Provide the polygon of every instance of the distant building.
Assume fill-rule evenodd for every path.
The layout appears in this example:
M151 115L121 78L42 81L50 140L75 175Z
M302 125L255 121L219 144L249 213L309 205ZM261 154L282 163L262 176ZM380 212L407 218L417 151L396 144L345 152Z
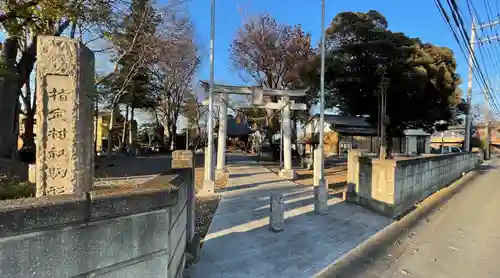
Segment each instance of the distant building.
M335 115L324 115L324 126L322 127L324 131L324 143L325 153L338 155L346 152L352 148L365 149L370 150L375 149L378 143L377 130L362 117L345 116ZM317 141L320 128L319 123L319 114L315 114L305 125L305 137ZM306 153L311 150L306 149Z
M431 148L438 148L442 145L447 146L452 146L462 148L465 138L465 125L453 125L448 127L448 130L444 131L437 131L432 134L431 141Z
M332 115L325 115L324 120L324 142L325 153L333 155L345 154L350 149L361 149L373 152L378 152L380 148L380 140L377 128L372 125L363 117ZM392 138L392 149L393 153L430 153L430 135L421 130L411 130L409 129L402 132L400 136ZM320 128L319 123L319 114L315 114L305 125L305 139L303 142L317 143ZM306 153L311 150L306 146Z
M96 126L95 116L93 122L94 136L97 136L96 144L96 148L98 152L102 152L103 148L107 148L107 139L109 130L108 129L110 116L110 112L99 112L97 120L97 124ZM24 126L26 118L24 115L20 115L19 125L18 149L21 149L23 145L23 141L22 139L24 135ZM123 117L119 114L115 117L119 120L115 121L114 128L120 131L120 134L123 127ZM34 120L35 123L34 132L36 132L36 117ZM36 133L34 135L36 138Z
M491 121L489 125L489 131L490 143L493 148L493 151L500 151L500 121ZM478 123L474 135L477 138L484 138L485 134L485 127L486 127L484 123Z

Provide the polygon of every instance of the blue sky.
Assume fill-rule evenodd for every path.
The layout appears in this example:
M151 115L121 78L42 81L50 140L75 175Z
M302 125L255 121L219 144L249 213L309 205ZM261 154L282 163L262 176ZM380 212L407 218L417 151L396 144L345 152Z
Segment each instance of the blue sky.
M301 24L304 30L311 33L314 43L319 44L321 29L321 0L216 0L215 71L215 81L221 83L244 84L237 72L230 68L229 51L230 44L237 30L242 24L243 20L241 13L248 16L255 15L263 11L267 12L274 16L279 22L291 24ZM326 0L326 17L327 25L338 12L353 11L365 12L372 9L379 11L388 19L390 30L402 32L413 37L420 37L422 41L451 48L455 53L458 64L458 72L466 84L467 70L467 62L435 5L433 0L408 1L404 0ZM197 31L197 36L203 57L203 63L199 73L199 78L207 80L209 76L209 50L210 28L210 0L189 0L189 10ZM480 100L480 95L475 95L475 102Z
M238 28L243 24L244 16L256 15L264 11L268 12L280 22L290 24L301 24L304 30L311 33L314 43L318 45L320 37L321 0L216 0L216 27L215 50L215 82L233 84L244 84L238 73L230 68L229 50L231 42ZM467 72L467 62L435 5L434 0L420 0L416 1L402 0L326 0L326 17L327 25L338 12L349 11L365 12L372 9L380 11L387 19L391 30L401 32L413 37L420 37L422 41L451 48L454 52L458 65L458 72L463 79L462 90L465 91ZM210 0L186 0L191 18L194 22L197 37L203 62L198 73L198 79L207 80L209 76ZM96 70L105 70L109 68L109 60L101 54L96 54ZM479 94L473 94L473 103L481 103L483 97ZM477 3L479 12L485 19L483 6ZM492 75L491 79L493 86L497 86L497 77ZM465 10L465 0L458 0L460 6ZM470 18L466 18L466 24L470 25ZM473 87L478 88L476 80ZM0 39L4 40L3 37L0 31ZM468 15L466 9L464 14ZM491 3L500 2L498 0ZM496 47L500 46L497 42Z

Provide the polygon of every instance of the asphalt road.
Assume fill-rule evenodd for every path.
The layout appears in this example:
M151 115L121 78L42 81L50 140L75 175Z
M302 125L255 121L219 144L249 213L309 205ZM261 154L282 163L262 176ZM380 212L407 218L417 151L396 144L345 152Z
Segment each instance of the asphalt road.
M478 177L465 184L453 197L433 211L428 217L421 220L389 246L385 246L378 255L349 275L340 275L344 277L426 277L439 278L472 277L477 278L500 277L500 162L494 161L489 169L484 171Z

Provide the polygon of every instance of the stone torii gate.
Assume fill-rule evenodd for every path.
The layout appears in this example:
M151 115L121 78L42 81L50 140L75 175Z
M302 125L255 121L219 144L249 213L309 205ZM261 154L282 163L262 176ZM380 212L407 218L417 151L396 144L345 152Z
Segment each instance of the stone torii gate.
M213 84L213 94L219 94L221 98L215 99L215 104L219 105L219 124L218 137L217 160L217 175L221 175L227 171L226 166L226 159L225 155L226 151L228 96L228 94L245 95L249 95L252 99L252 106L238 106L238 108L248 108L257 107L266 109L283 110L282 114L283 138L280 139L283 141L283 147L284 165L280 172L280 176L289 179L296 179L296 174L292 167L291 136L291 131L290 110L307 110L306 104L296 103L289 98L294 97L306 96L306 90L291 90L269 89L260 87L242 86L233 86L227 85ZM215 175L208 175L209 171L213 171L214 165L205 165L205 179L202 192L214 192L214 181L207 180L207 177L212 177ZM272 96L278 96L282 98L277 102L266 102L264 98ZM203 80L201 83L207 93L208 92L209 84ZM208 105L208 102L203 103ZM214 132L212 130L207 132ZM214 155L209 153L207 155Z

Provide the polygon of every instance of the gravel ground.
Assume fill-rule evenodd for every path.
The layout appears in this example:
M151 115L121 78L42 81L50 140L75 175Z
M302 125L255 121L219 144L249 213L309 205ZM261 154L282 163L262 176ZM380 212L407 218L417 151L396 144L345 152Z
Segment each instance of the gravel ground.
M145 176L130 177L110 178L95 178L94 181L94 187L100 189L110 188L115 187L126 187L135 186L143 183L158 176L159 175L149 175Z
M205 237L220 200L220 195L215 195L213 196L201 197L197 197L196 212L196 232L200 234L201 240ZM203 183L204 172L204 168L196 168L196 179L195 186L197 193L201 190ZM216 181L216 189L220 189L225 187L227 183L228 179L228 175L227 175Z

